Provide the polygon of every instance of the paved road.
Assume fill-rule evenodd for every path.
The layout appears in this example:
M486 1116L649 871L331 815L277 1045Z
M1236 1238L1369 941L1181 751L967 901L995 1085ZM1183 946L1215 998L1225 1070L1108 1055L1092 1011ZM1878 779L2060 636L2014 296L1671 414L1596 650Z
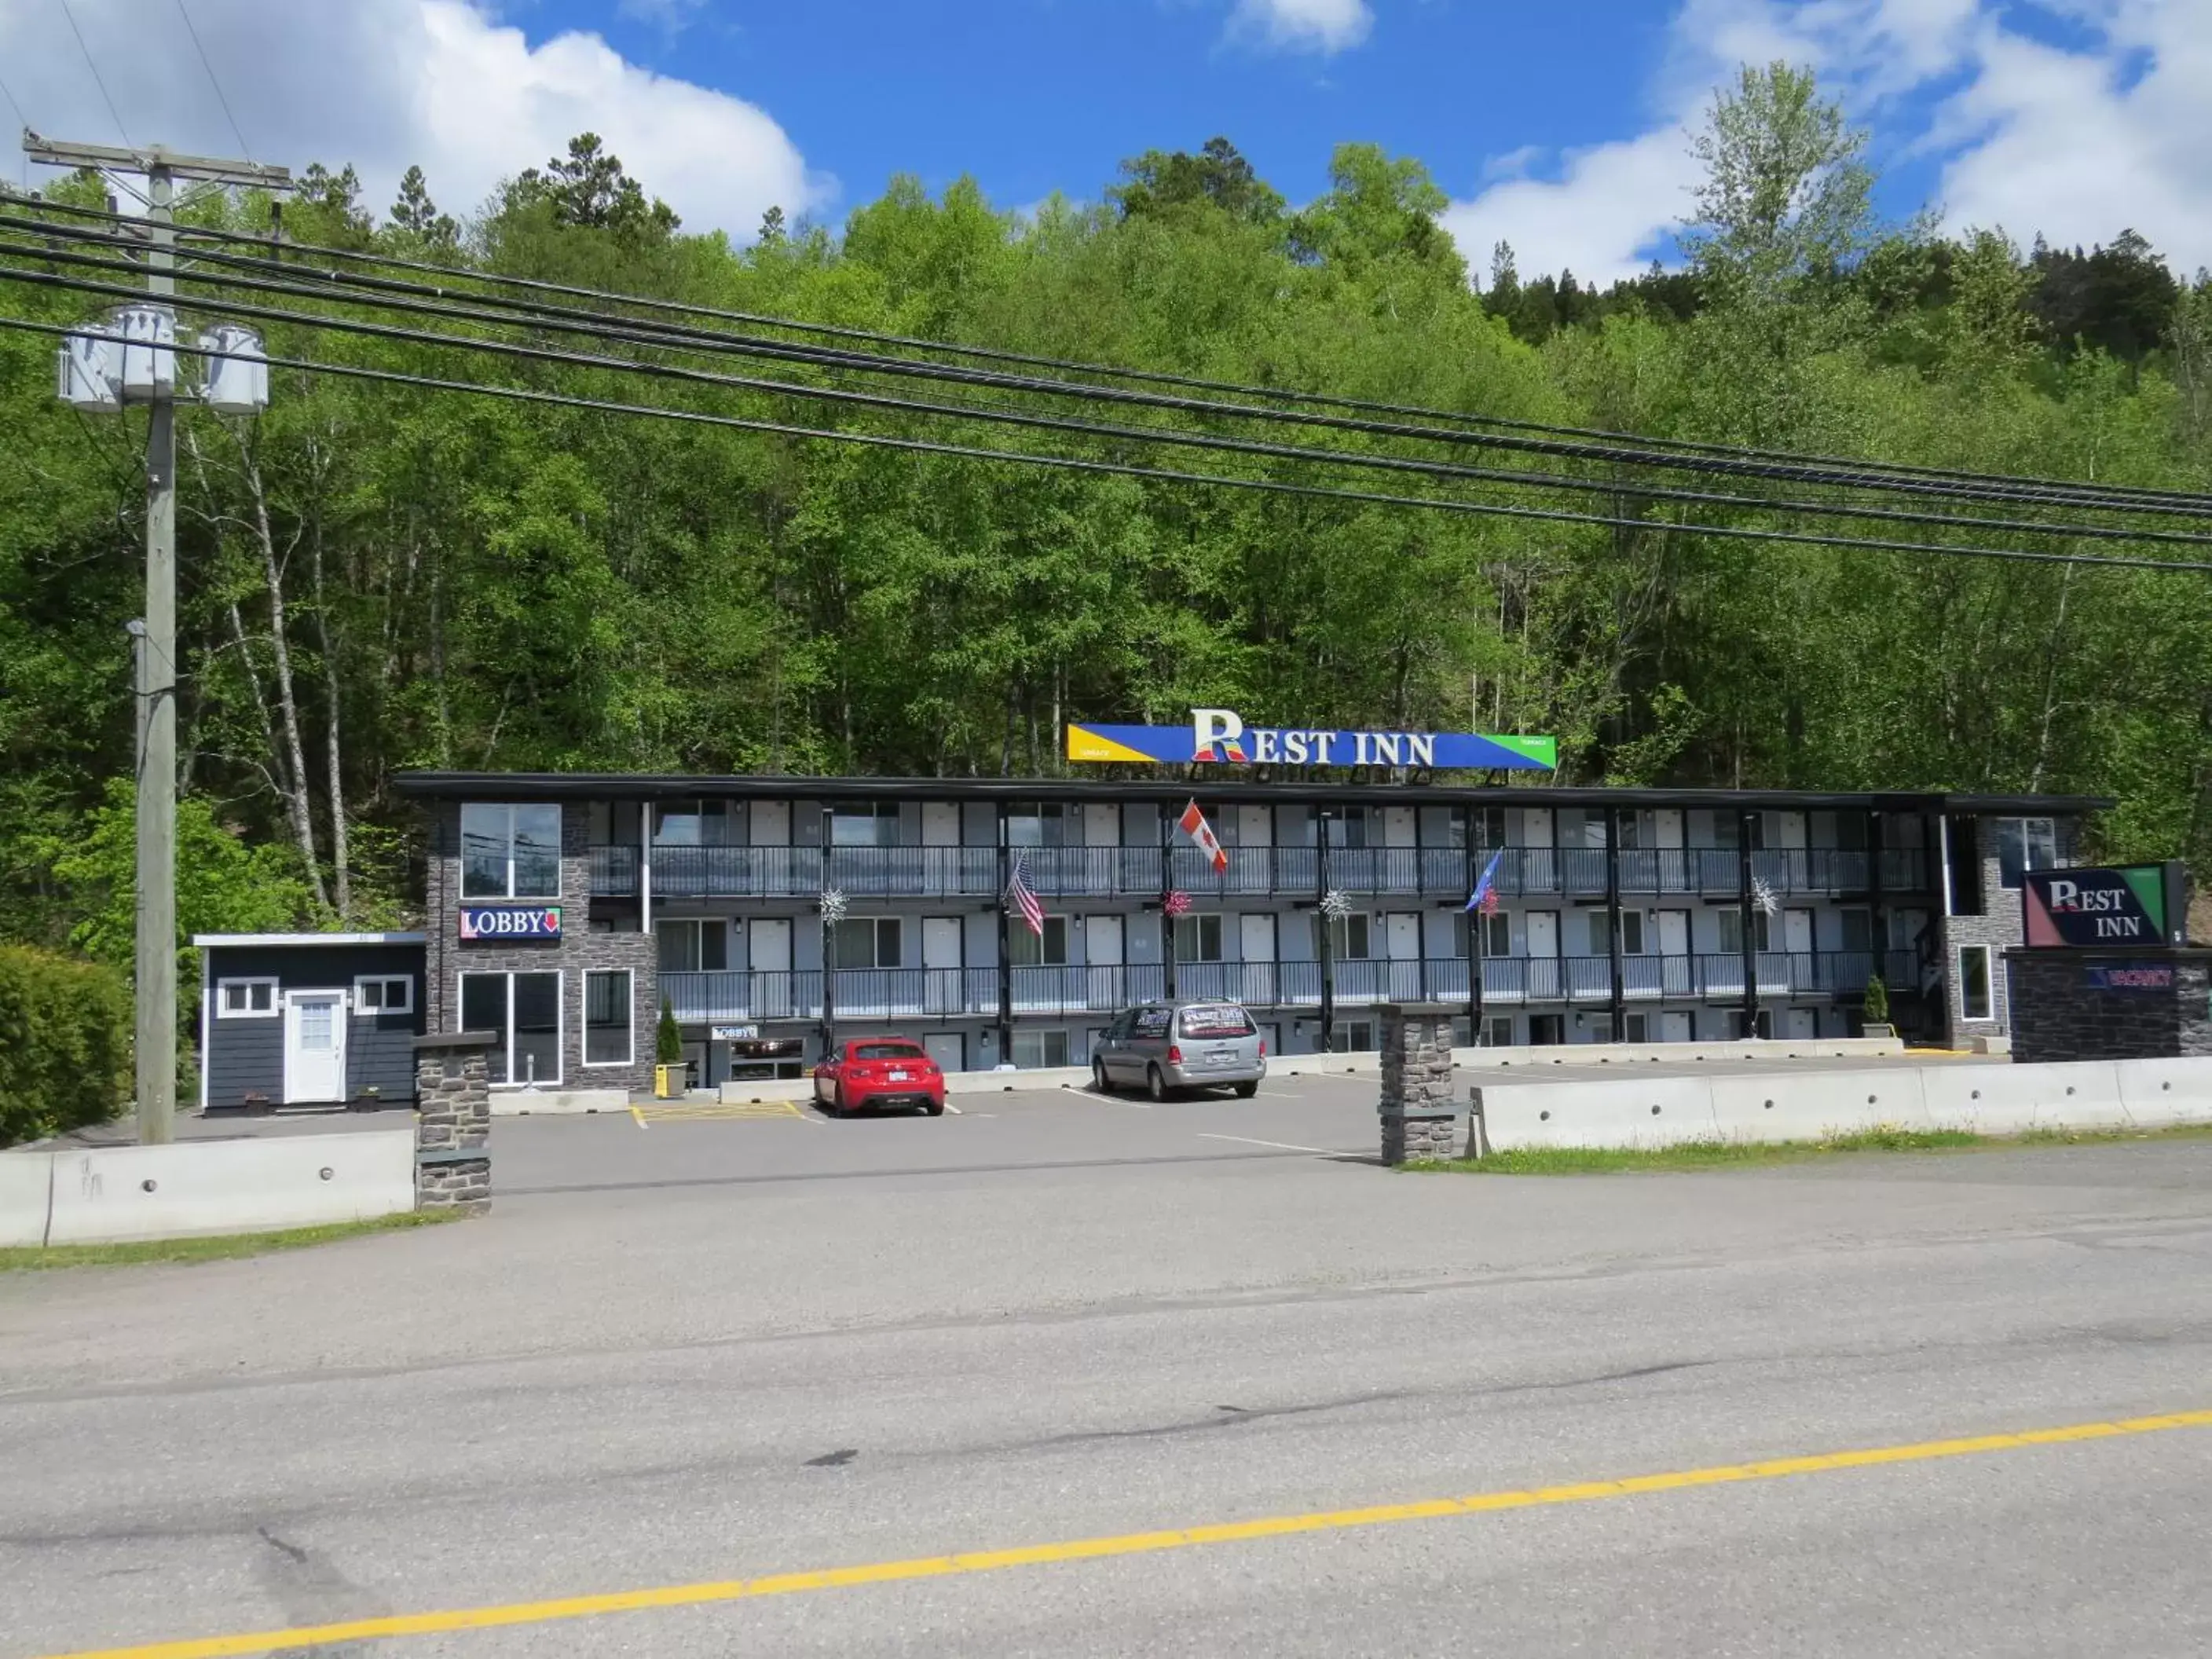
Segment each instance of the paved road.
M2212 1408L2212 1143L2185 1141L1820 1163L1709 1175L1523 1180L1397 1175L1367 1164L1373 1086L1328 1079L1242 1103L1115 1103L1075 1094L988 1096L941 1121L502 1121L495 1151L505 1194L490 1220L243 1262L0 1279L0 1656L44 1655L483 1606L512 1608L513 1626L315 1644L322 1655L726 1654L2202 1654L2212 1643L2204 1555L2212 1425L1936 1450L1926 1442ZM896 1577L547 1623L550 1599L1073 1542ZM1559 1486L1541 1504L1335 1518L1272 1536L1142 1534ZM1746 1461L1894 1447L1897 1460L1741 1478ZM1686 1473L1626 1495L1577 1483Z

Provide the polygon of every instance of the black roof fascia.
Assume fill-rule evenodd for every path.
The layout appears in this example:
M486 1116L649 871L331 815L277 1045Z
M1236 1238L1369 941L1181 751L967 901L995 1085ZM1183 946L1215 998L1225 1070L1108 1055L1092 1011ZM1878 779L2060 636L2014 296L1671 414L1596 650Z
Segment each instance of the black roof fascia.
M1207 779L1142 780L889 777L406 771L393 779L400 794L424 799L512 801L625 800L709 797L750 799L1118 802L1135 799L1173 803L1195 798L1218 804L1421 805L1742 808L2018 813L2075 817L2107 809L2114 801L2102 797L1930 792L1858 792L1400 783L1251 782Z

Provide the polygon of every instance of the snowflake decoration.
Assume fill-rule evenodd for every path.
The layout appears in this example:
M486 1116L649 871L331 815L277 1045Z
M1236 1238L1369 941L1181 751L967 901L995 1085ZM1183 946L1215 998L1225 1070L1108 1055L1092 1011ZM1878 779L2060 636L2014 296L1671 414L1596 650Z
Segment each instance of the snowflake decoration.
M1771 886L1763 878L1754 877L1753 881L1752 896L1753 904L1760 910L1770 916L1777 914L1779 908L1778 898Z
M1163 909L1169 917L1177 917L1188 914L1193 906L1189 894L1178 890L1168 892L1163 899Z
M1323 915L1332 920L1341 919L1349 915L1352 908L1350 900L1342 889L1330 889L1321 899L1319 908Z
M833 927L844 919L848 907L848 897L841 889L824 888L818 896L818 908L824 924Z

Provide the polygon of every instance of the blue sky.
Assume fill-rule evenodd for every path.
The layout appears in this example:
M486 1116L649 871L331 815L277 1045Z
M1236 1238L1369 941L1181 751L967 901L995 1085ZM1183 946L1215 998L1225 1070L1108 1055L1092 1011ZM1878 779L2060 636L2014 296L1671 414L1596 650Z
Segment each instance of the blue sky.
M1095 201L1124 155L1228 135L1294 203L1322 190L1332 146L1360 139L1423 160L1454 203L1445 219L1479 271L1499 237L1514 242L1524 273L1569 265L1586 278L1625 275L1660 251L1696 177L1685 141L1714 84L1745 58L1811 63L1873 135L1885 210L1899 218L1934 202L1951 222L2086 243L2135 226L2188 270L2212 258L2212 0L1583 0L1570 8L1495 0L185 0L238 123L234 131L169 0L71 0L93 60L137 138L227 153L246 145L274 160L356 161L378 206L409 161L422 162L443 205L464 210L589 125L692 224L748 235L770 202L833 225L902 171L938 189L965 172L1003 206L1030 205L1055 191ZM0 77L33 125L71 137L113 138L116 126L57 0L0 0Z

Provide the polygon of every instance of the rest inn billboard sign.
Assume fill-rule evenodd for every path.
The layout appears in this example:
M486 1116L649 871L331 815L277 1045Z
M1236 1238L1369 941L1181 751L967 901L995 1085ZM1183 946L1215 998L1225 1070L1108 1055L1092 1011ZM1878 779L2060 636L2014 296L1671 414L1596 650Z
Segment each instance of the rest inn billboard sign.
M1555 770L1557 744L1554 737L1418 732L1385 729L1349 729L1249 726L1236 711L1222 708L1195 708L1188 726L1069 724L1066 729L1066 758L1072 762L1185 764L1195 762L1231 765L1386 766L1449 769Z
M2028 948L2099 948L2178 945L2186 942L2187 866L2176 862L2161 865L2027 872L2023 878L2024 939Z

